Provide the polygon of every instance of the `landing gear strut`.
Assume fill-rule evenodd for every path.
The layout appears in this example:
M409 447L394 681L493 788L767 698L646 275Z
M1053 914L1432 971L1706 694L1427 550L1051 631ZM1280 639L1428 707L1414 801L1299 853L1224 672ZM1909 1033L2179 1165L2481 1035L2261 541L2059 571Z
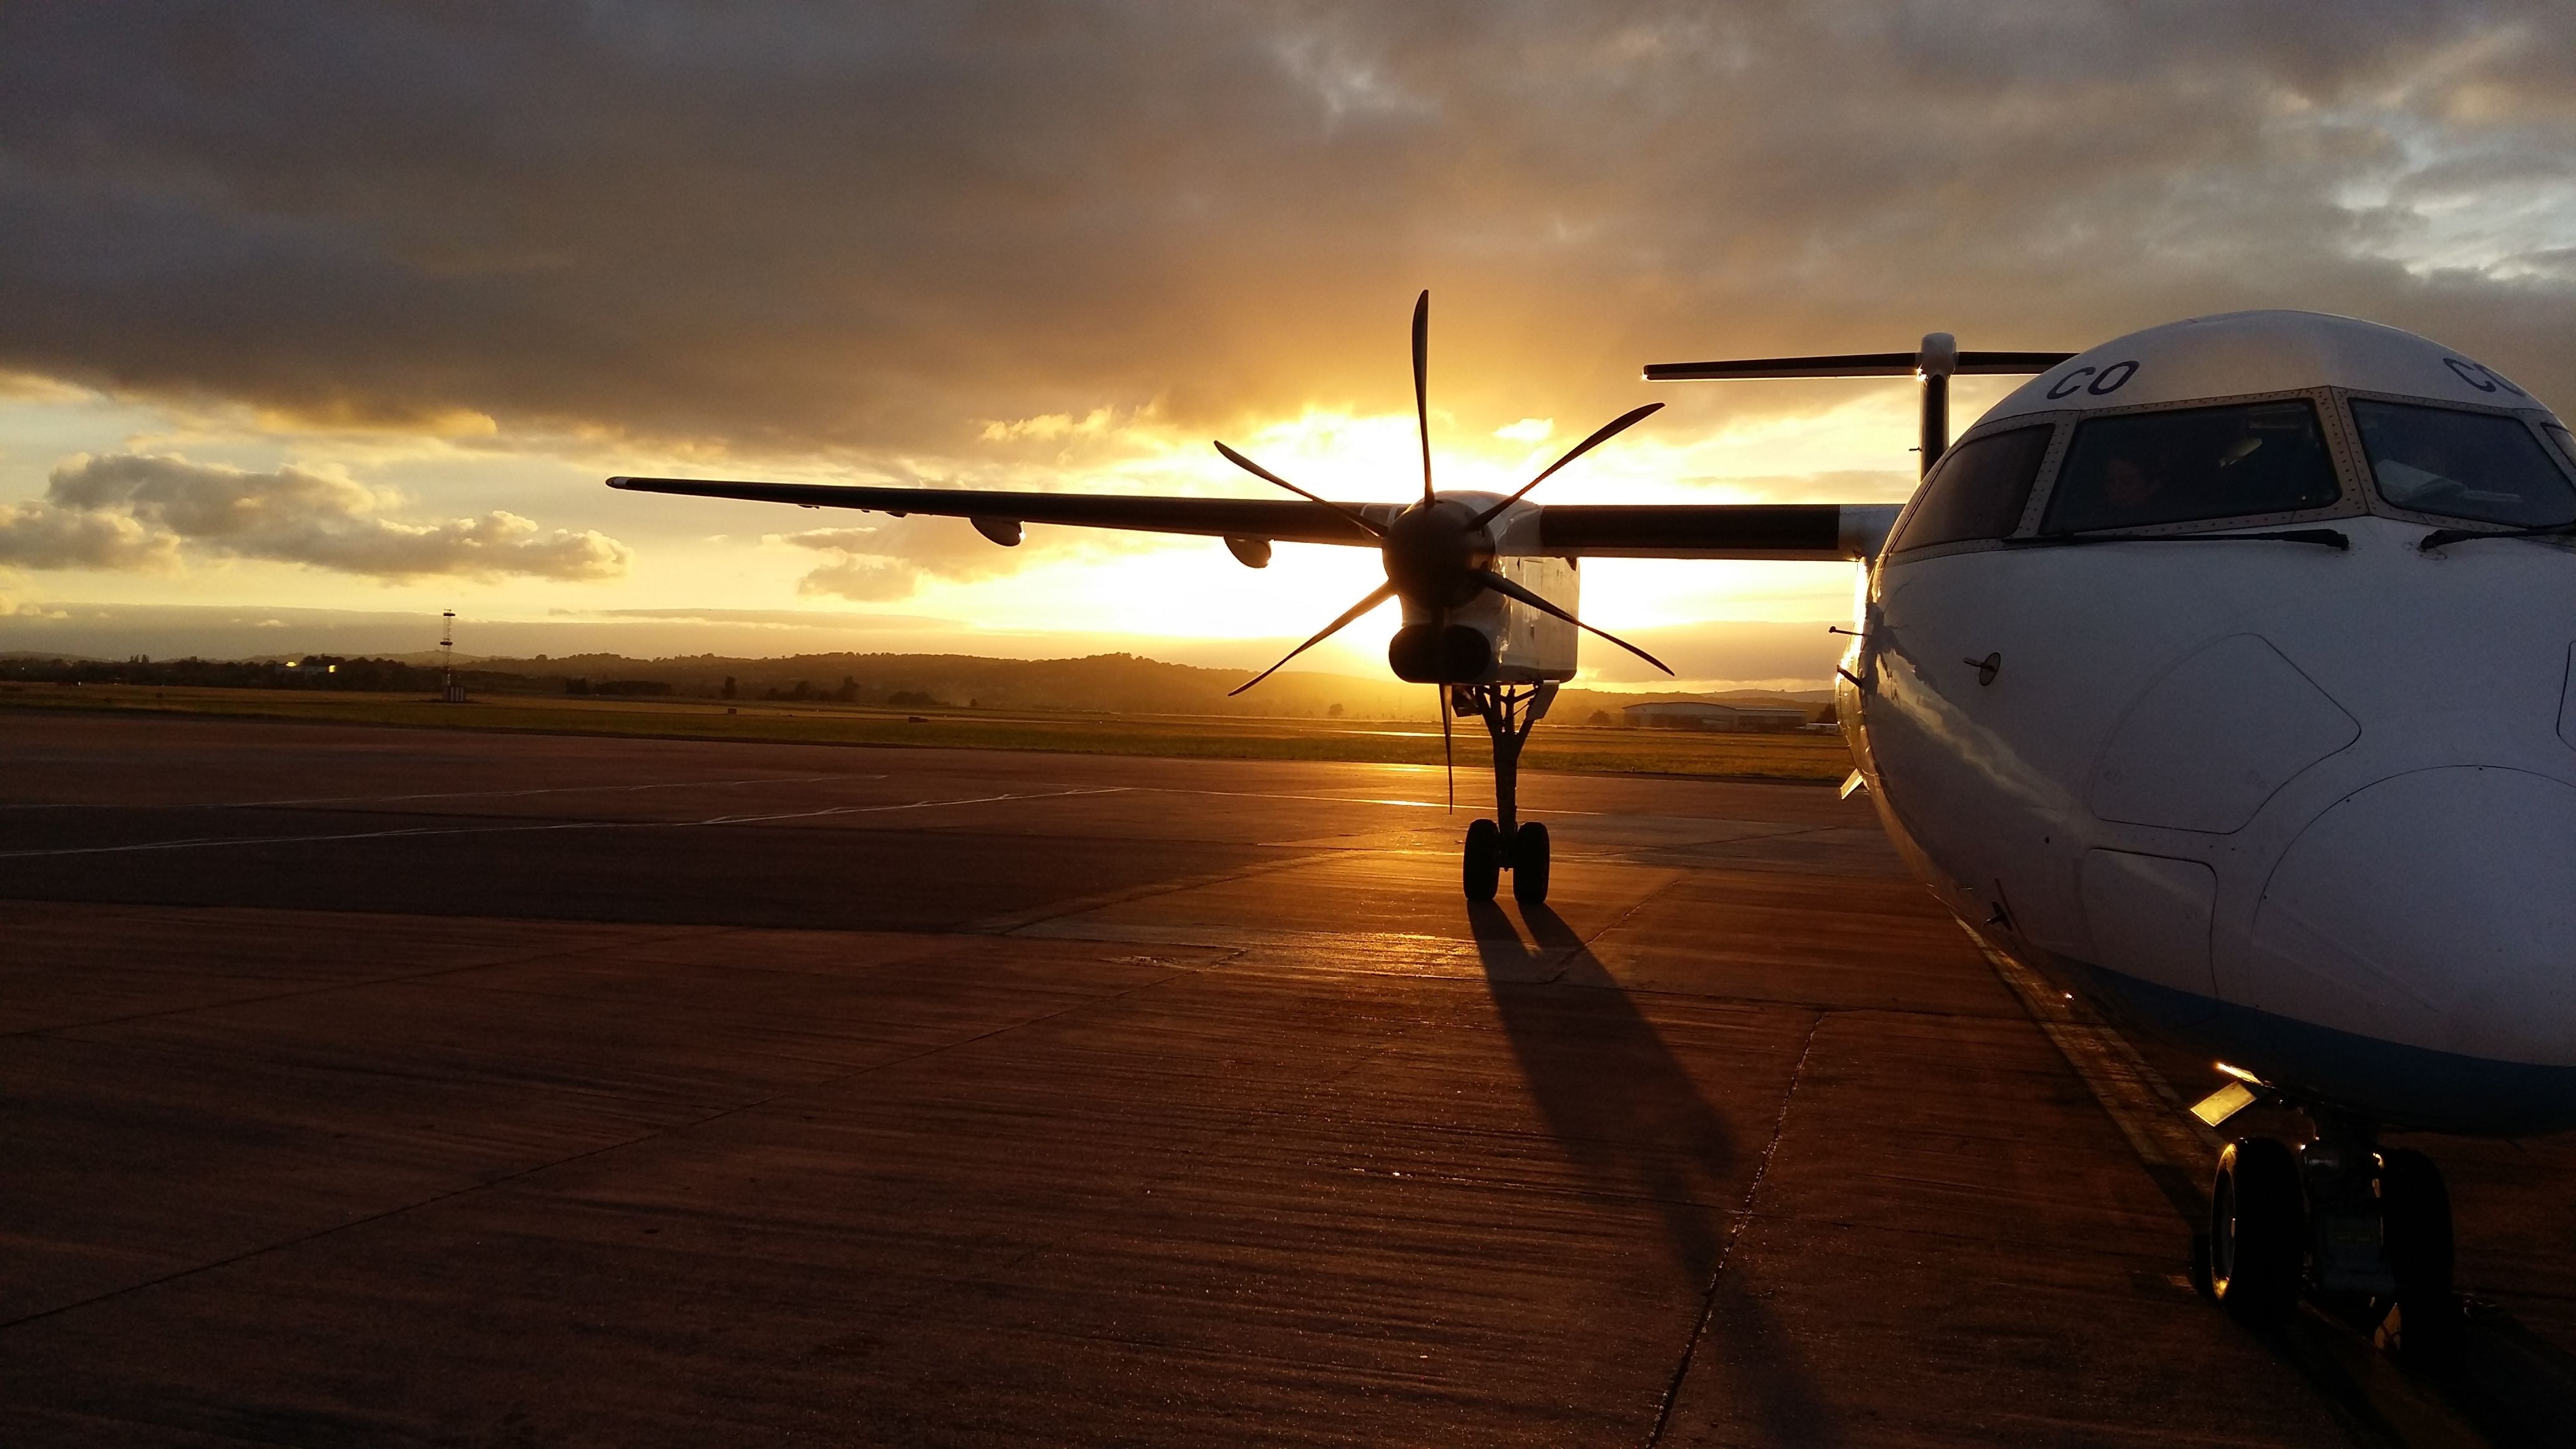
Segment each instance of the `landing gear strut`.
M1464 845L1463 884L1468 900L1491 901L1497 892L1501 872L1510 870L1514 897L1525 906L1545 903L1550 881L1550 840L1544 824L1518 821L1516 795L1518 757L1529 733L1549 709L1560 687L1552 681L1532 685L1488 684L1446 686L1445 705L1455 716L1481 718L1491 738L1497 819L1478 819L1469 826Z

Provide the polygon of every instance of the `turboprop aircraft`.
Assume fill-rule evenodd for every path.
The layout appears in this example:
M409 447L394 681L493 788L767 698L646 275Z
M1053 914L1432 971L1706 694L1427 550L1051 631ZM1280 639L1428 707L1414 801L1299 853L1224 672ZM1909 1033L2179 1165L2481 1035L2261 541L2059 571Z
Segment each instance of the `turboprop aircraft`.
M1513 780L1520 745L1575 667L1578 629L1640 653L1575 615L1583 557L1860 560L1868 572L1835 703L1863 787L1907 863L1976 936L2123 1020L2218 1060L2230 1081L2192 1110L2214 1127L2255 1101L2299 1108L2316 1129L2304 1145L2243 1137L2220 1152L2202 1266L2211 1295L2251 1322L2279 1317L2305 1292L2393 1307L2409 1345L2439 1343L2455 1313L2448 1191L2423 1153L2378 1148L2382 1128L2509 1136L2576 1126L2576 495L2576 440L2552 413L2499 371L2413 334L2352 319L2274 310L2150 327L2079 354L1963 352L1943 333L1911 352L1649 366L1648 381L1913 375L1922 379L1922 482L1908 505L1537 505L1530 489L1654 409L1615 418L1511 496L1434 489L1425 395L1427 293L1414 314L1414 376L1424 475L1421 500L1400 505L1327 501L1219 443L1223 456L1297 499L1156 498L619 477L613 488L965 517L1003 545L1028 521L1220 536L1247 566L1264 566L1273 540L1379 547L1387 580L1287 657L1292 658L1392 597L1404 610L1389 664L1492 732L1498 816L1467 831L1465 891L1490 900L1506 868L1522 901L1545 899L1549 857L1544 825L1517 820ZM1947 380L1972 373L2037 374L1950 444Z

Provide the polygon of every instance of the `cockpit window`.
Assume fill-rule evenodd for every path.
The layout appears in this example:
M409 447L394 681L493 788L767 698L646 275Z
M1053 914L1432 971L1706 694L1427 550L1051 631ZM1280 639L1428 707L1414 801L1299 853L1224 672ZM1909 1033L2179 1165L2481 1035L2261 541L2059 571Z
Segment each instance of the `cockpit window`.
M2576 463L2576 435L2572 435L2568 429L2555 422L2543 423L2543 428L2557 444L2562 454L2572 463Z
M2411 511L2519 527L2548 526L2576 519L2576 490L2528 427L2516 417L2443 408L2354 399L2353 412L2379 492L2390 505Z
M2313 404L2295 400L2122 415L2092 419L2079 426L2042 522L2042 533L2070 533L2295 512L2329 506L2341 493Z
M2002 539L2017 529L2053 432L2053 425L2039 425L1990 434L1952 447L1936 466L1895 548L1906 549L1962 541Z

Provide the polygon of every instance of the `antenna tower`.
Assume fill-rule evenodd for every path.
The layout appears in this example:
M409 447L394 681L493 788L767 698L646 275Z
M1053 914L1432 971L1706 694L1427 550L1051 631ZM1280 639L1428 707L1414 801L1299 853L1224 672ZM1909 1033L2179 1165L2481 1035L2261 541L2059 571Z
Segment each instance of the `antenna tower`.
M441 700L447 703L460 703L464 701L464 691L455 679L452 662L454 610L443 611L440 647L442 654L442 681Z

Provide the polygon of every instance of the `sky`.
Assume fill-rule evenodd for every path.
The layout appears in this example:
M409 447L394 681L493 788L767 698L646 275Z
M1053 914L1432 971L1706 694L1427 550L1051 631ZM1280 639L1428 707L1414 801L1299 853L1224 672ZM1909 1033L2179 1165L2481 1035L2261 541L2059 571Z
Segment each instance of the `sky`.
M0 649L237 653L426 647L453 608L460 641L665 653L894 649L1044 656L1118 649L1199 663L1260 666L1380 581L1368 550L1285 545L1256 573L1213 542L1041 529L1006 551L957 522L610 493L610 473L1263 496L1208 446L1218 437L1332 497L1399 500L1417 485L1405 331L1414 294L1431 289L1432 446L1445 485L1512 488L1601 421L1646 400L1667 408L1542 486L1538 501L1900 501L1912 486L1910 383L1642 384L1647 361L1908 347L1934 329L1975 347L2072 350L2179 316L2276 305L2360 315L2432 335L2564 404L2576 391L2576 10L2562 4L1610 3L601 4L106 4L0 7ZM1585 618L1668 652L1692 683L1817 681L1853 595L1848 565L1600 560L1584 570ZM1318 650L1322 668L1379 671L1392 608ZM1640 683L1644 666L1593 648L1588 679ZM1963 425L2012 380L1971 379L1953 406Z

